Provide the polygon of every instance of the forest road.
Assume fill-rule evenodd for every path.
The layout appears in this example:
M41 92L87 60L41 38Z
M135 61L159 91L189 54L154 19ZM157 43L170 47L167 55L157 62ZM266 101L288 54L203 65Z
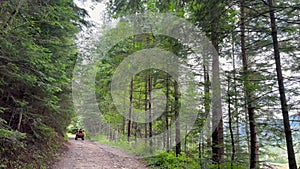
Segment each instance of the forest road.
M62 153L59 160L52 166L52 169L148 169L148 167L140 161L134 156L130 155L119 149L98 143L87 140L74 140L74 138L70 138L69 142L67 144L68 150Z

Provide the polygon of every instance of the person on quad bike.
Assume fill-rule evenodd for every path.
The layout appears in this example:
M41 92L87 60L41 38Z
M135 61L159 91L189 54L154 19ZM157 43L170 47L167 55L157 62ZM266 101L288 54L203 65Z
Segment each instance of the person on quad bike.
M80 129L79 129L76 134L75 139L76 140L78 140L78 138L82 138L80 139L84 140L84 130Z

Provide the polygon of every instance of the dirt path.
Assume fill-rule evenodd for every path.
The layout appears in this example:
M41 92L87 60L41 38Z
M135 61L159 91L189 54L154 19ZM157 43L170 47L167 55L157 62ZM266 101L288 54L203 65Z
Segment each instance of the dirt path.
M108 146L86 140L82 141L83 140L74 140L74 138L70 138L68 145L68 151L64 152L61 156L61 160L56 163L52 168L55 169L150 169L144 164L138 160L132 155L127 154L121 150Z

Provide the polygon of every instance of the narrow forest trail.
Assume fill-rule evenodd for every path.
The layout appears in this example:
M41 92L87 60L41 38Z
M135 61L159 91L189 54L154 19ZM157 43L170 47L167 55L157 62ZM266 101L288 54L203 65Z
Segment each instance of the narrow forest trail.
M70 138L70 140L67 145L68 146L68 150L62 153L58 162L53 165L52 169L148 169L145 164L144 164L132 155L127 154L122 150L105 145L87 140L74 140L74 138Z

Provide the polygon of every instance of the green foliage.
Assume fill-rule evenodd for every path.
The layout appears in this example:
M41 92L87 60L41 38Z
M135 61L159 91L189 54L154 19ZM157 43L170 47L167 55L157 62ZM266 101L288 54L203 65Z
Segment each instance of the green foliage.
M14 168L21 168L20 165L21 167L20 161L16 160L17 161L11 161L11 159L15 159L16 158L15 155L19 152L25 151L26 144L24 144L24 140L26 137L25 133L21 133L17 131L13 131L5 129L0 129L0 141L1 147L0 147L1 163L1 167L6 168L12 165L13 164Z
M81 119L82 117L78 115L79 116L74 116L72 119L70 124L67 128L67 133L74 134L75 134L76 130L81 129L79 128L84 128L82 124L81 123Z
M146 160L148 161L150 166L154 168L161 169L197 169L200 167L198 163L195 160L185 156L184 154L180 154L178 157L173 153L164 152L164 153L159 154L152 157L150 157Z
M26 134L21 132L4 129L0 129L0 141L2 146L3 144L3 147L0 147L0 152L1 156L3 156L5 155L4 152L9 151L13 151L18 150L24 148L24 144L21 142L26 138Z
M79 30L79 25L84 23L81 17L85 14L84 10L80 9L70 0L48 1L50 2L42 1L5 0L0 3L0 93L0 138L1 146L0 152L1 156L0 163L7 168L41 168L45 167L50 158L58 147L62 145L63 141L63 136L70 121L73 115L71 97L70 93L71 89L70 82L71 84L72 71L76 58L77 50L75 46L75 42L76 34Z
M263 154L261 160L262 158L262 161L277 163L283 163L283 164L288 162L288 159L286 157L286 151L282 148L266 146L266 147L263 148L262 153ZM285 145L280 145L283 146Z
M221 166L211 165L210 168L242 168L249 165L249 151L248 147L249 121L247 117L245 91L251 91L251 102L255 110L256 125L260 146L260 159L266 155L273 161L283 161L281 157L276 156L268 150L264 151L264 146L269 145L284 147L282 143L284 138L283 123L278 121L280 111L277 90L276 74L272 60L272 40L268 15L268 5L259 1L253 1L245 0L246 14L246 38L246 51L248 63L248 72L243 72L241 57L240 6L239 1L193 0L186 1L180 0L161 1L157 0L142 1L138 0L117 0L108 2L108 10L111 16L116 17L145 12L149 13L170 12L190 20L202 30L209 37L216 42L214 47L219 47L220 57L226 58L226 62L222 59L222 69L232 69L230 83L225 84L224 74L221 73L222 89L230 88L227 94L230 98L227 103L223 97L224 113L224 119L225 161L232 161ZM173 40L157 35L152 40L152 35L149 36L150 41L145 41L145 37L138 35L134 37L129 37L112 48L99 64L99 71L97 78L96 92L100 108L104 115L104 119L109 122L109 126L102 126L102 121L98 120L102 129L107 131L112 128L116 129L120 133L124 131L124 135L113 141L121 142L123 148L130 144L125 141L127 119L123 125L122 118L114 107L109 91L111 77L119 63L130 54L148 47L158 47L168 50L177 54L185 50ZM299 83L299 41L295 40L299 38L299 25L297 21L299 0L293 0L288 2L281 1L275 4L279 39L282 56L282 65L285 70L284 77L287 88L287 95L291 111L298 114L299 104L299 87L295 84ZM199 104L201 116L197 120L195 128L186 139L188 152L201 156L200 160L211 162L211 147L210 132L203 131L206 120L203 108L203 102L207 102L205 108L210 109L211 105L210 101L211 93L204 93L200 88L201 94L195 98L201 100ZM134 109L143 112L143 106L145 83L145 76L149 75L150 71L136 75L135 80ZM152 74L156 82L153 87L166 92L165 74ZM203 78L201 67L201 57L194 59L199 80ZM233 138L229 136L227 109L232 113L232 120ZM155 132L159 133L164 124L161 117L152 125ZM174 106L174 90L170 89L169 94L169 107ZM124 34L113 29L109 38L118 38ZM231 159L232 149L231 138L235 143L236 150L234 160ZM298 129L293 126L294 140L299 141ZM93 120L93 124L97 124L96 118L99 114L93 114L92 118L86 119ZM164 114L172 115L173 111L169 111ZM164 163L162 160L156 163ZM198 85L201 89L203 84ZM117 25L123 27L127 25ZM209 74L208 80L211 78Z
M128 142L126 137L121 135L118 141L114 140L111 140L105 136L101 135L98 135L93 137L92 136L91 140L94 141L104 144L105 144L116 147L120 148L128 152L129 153L139 156L141 156L145 155L145 151L149 152L150 147L149 146L148 144L138 144L138 145L132 142Z
M26 138L26 134L24 133L22 133L18 131L13 131L5 129L0 129L0 138L3 139L8 139L12 141L15 141Z

